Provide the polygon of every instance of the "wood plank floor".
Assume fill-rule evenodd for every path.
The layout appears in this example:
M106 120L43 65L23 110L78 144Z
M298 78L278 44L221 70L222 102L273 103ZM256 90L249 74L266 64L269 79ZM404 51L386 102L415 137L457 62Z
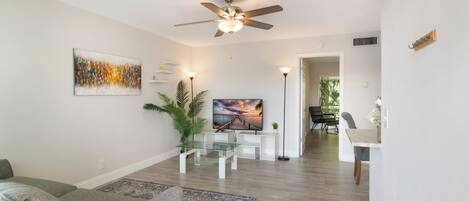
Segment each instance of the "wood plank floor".
M238 159L238 170L234 171L229 169L229 163L227 167L227 174L225 180L218 179L218 167L216 163L206 164L196 167L189 163L186 175L179 175L178 157L172 158L128 176L127 178L136 179L171 185L175 185L192 188L256 197L258 201L274 201L278 200L299 201L368 201L368 165L364 164L362 170L362 182L360 186L356 186L353 181L353 163L338 162L338 135L310 134L307 137L307 144L305 155L301 158L283 162L278 161L274 162Z

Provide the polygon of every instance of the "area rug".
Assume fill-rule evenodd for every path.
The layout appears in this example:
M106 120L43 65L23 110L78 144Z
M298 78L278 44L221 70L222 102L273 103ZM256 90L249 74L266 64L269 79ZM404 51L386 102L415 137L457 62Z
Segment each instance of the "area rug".
M114 193L126 196L148 200L152 199L155 196L167 189L174 186L163 184L161 184L124 178L119 180L105 185L97 188L96 190L104 192ZM256 198L215 192L195 189L182 187L184 195L184 201L256 201Z

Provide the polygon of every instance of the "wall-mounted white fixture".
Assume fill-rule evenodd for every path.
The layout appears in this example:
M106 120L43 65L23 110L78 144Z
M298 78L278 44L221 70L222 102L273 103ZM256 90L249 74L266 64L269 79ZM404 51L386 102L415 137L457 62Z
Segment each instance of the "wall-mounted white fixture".
M383 122L382 125L383 123L383 128L389 128L389 112L388 108L384 108L384 114L382 118Z

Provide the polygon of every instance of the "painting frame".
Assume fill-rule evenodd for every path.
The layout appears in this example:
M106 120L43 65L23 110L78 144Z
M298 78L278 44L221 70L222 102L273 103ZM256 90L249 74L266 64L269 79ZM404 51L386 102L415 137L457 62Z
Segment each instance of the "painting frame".
M73 92L74 96L138 96L142 95L142 76L143 72L142 63L140 59L124 56L90 50L79 48L73 48Z

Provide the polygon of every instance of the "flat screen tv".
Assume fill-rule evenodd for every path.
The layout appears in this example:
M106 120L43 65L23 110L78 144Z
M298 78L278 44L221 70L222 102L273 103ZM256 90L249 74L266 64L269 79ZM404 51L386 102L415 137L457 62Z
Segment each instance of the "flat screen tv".
M263 128L263 99L213 99L213 129L223 130L227 129L232 130L248 130L261 131Z

